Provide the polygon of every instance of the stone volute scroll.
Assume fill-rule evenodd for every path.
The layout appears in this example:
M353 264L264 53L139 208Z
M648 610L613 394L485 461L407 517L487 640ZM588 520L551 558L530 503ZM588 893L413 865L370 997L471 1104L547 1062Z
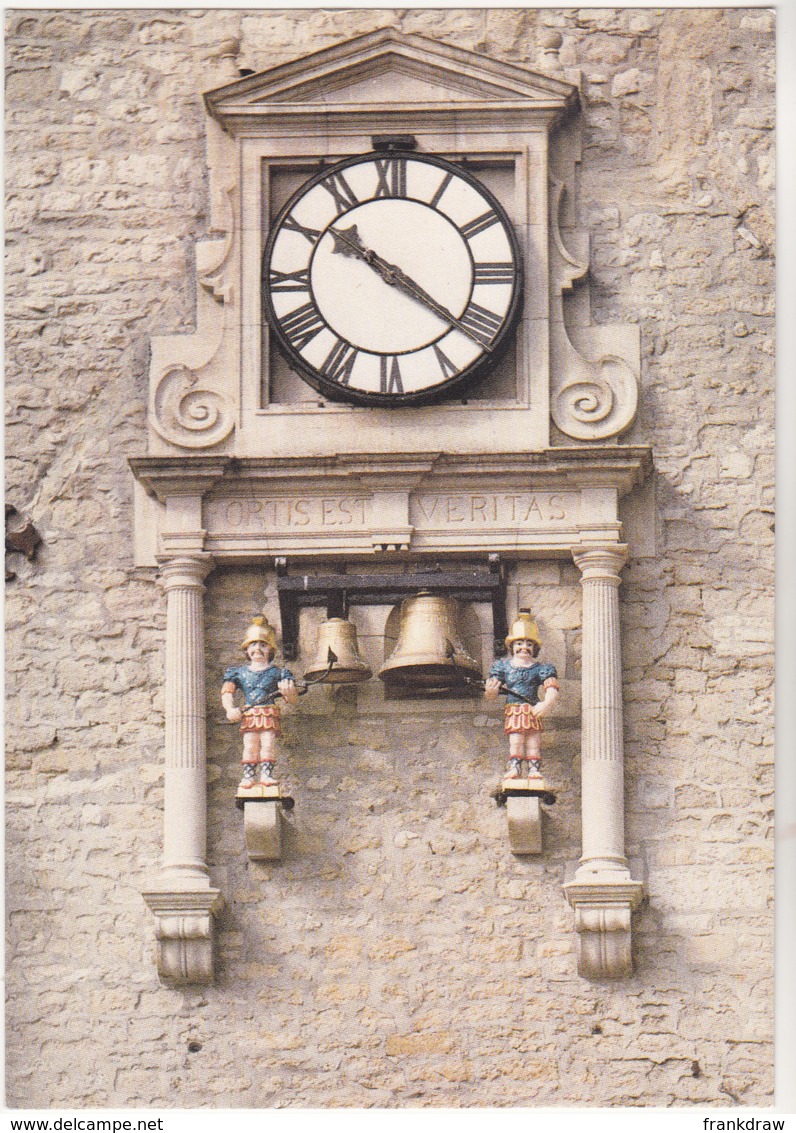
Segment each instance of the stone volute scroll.
M153 336L151 343L149 419L152 445L165 441L167 451L218 449L235 432L235 382L231 379L240 361L235 329L241 295L233 284L238 249L237 198L238 183L234 175L234 147L215 122L207 122L207 150L210 175L210 227L223 235L199 241L196 246L196 330L190 335Z
M588 233L575 226L573 209L575 169L580 157L580 139L572 130L563 132L555 156L561 178L551 168L549 175L549 249L551 280L550 365L550 411L553 422L569 438L588 441L602 440L618 435L632 424L636 414L640 371L640 340L638 327L634 325L592 325L590 315L587 277L589 270ZM567 303L567 296L573 296L573 303Z

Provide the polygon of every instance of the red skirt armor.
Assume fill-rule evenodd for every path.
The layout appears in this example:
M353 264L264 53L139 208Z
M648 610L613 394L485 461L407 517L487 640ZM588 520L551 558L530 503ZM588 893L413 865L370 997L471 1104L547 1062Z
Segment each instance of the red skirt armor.
M240 725L240 732L245 733L273 731L278 738L282 735L280 712L279 706L274 705L260 705L245 710Z
M504 729L507 734L511 734L542 731L542 720L533 714L532 706L528 704L506 704Z

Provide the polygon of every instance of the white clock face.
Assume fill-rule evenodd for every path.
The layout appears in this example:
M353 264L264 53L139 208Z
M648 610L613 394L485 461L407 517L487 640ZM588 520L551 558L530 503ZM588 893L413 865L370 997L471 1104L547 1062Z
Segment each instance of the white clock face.
M267 318L290 362L313 386L333 398L374 405L420 404L435 399L487 369L498 356L518 312L521 286L519 251L509 220L493 196L469 174L441 159L405 152L367 155L342 162L311 179L287 204L274 225L264 256L264 295Z

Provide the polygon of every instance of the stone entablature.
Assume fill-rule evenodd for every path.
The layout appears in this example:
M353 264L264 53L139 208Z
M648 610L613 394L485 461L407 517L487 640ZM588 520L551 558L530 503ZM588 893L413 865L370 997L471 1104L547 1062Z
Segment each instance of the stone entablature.
M153 544L151 528L139 541L138 565L154 565L153 555L186 546L211 553L218 562L279 555L339 557L370 556L375 552L399 550L432 554L465 554L499 552L509 558L535 553L569 557L571 546L584 540L613 541L621 537L617 501L645 479L652 467L647 447L605 447L591 450L565 449L472 458L435 453L386 457L382 454L297 460L236 460L224 457L138 458L131 462L135 475L149 494L158 545Z

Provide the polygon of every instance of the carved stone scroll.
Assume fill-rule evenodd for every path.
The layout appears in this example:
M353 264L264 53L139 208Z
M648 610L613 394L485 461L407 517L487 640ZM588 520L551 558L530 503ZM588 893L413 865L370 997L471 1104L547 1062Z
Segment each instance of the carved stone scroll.
M550 174L550 259L552 284L551 305L551 373L550 412L554 423L566 435L579 440L602 440L619 434L632 423L637 410L639 363L639 331L637 326L612 325L602 326L580 325L567 326L562 294L588 275L588 254L573 254L566 245L562 235L561 213L567 185ZM580 242L586 249L587 241L584 233L572 233Z
M219 443L229 435L234 425L231 407L226 397L220 392L202 387L198 373L181 364L167 369L155 386L151 423L162 438L184 448L205 448Z

